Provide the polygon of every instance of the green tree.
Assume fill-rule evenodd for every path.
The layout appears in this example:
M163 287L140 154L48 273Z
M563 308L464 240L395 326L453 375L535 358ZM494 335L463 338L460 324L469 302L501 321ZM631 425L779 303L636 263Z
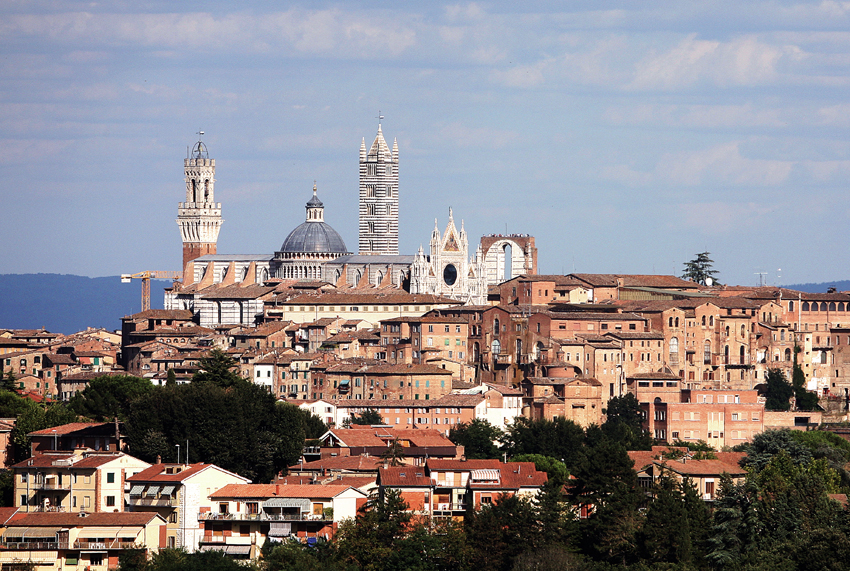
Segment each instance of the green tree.
M163 459L176 459L176 445L184 446L189 441L189 462L204 461L238 473L255 481L267 481L297 461L301 454L304 442L303 417L296 406L276 403L274 397L261 387L244 380L226 388L214 382L192 383L170 387L158 387L132 402L128 421L126 427L129 444L134 453L147 461L154 461L157 454L162 454Z
M2 470L0 473L0 507L14 507L14 473L10 470Z
M303 409L299 407L296 407L302 420L302 426L307 440L315 440L320 438L328 431L328 426L323 422L321 418L312 413L308 410ZM279 403L278 406L293 406L295 405L284 403Z
M791 407L789 399L794 395L794 389L788 382L783 371L776 369L770 369L767 375L766 386L767 384L765 409L772 411L788 411Z
M609 399L607 407L602 411L606 416L606 421L601 427L607 438L620 442L629 450L650 450L652 445L652 439L648 431L643 429L643 423L642 410L636 397L630 393L623 396Z
M342 571L343 567L335 561L336 549L332 542L320 541L314 545L308 545L295 539L290 539L289 541L281 543L266 541L262 549L262 568L266 571Z
M533 503L527 498L514 495L500 495L493 504L483 506L480 510L468 514L466 522L466 531L469 543L473 550L471 562L473 569L510 570L515 557L527 550L538 549L542 538L538 513Z
M76 393L67 406L78 415L100 422L107 422L112 420L117 416L122 422L127 419L132 401L153 390L154 386L148 379L127 375L99 376L90 381L84 391Z
M238 362L221 350L216 348L211 350L209 354L198 361L199 371L193 375L192 382L209 382L224 387L233 386L247 381L240 376L238 372Z
M177 384L176 378L176 374L173 368L169 368L167 373L166 382L166 386L173 386Z
M454 426L450 429L448 437L455 445L464 446L464 453L467 459L494 459L500 457L500 451L496 443L505 435L499 428L492 425L486 420L480 419L475 419L468 423L461 423Z
M758 473L769 463L773 456L783 451L788 455L793 463L799 465L807 464L812 458L812 453L810 449L802 444L792 436L790 430L768 430L756 435L746 448L747 456L741 461L742 467L751 469Z
M393 554L395 543L404 536L411 522L412 516L408 511L408 506L398 490L386 489L383 495L372 499L363 506L354 520L347 520L341 523L335 538L341 563L365 571L382 571L389 568L387 562Z
M653 490L654 495L647 508L646 515L640 534L640 541L644 558L654 563L689 563L693 557L690 527L687 509L679 485L670 474L662 473Z
M681 278L703 285L707 285L710 278L713 284L720 284L717 280L718 271L713 269L714 260L709 257L711 253L707 252L698 253L694 259L684 264L684 270Z
M405 457L404 448L398 440L398 438L394 438L385 451L380 455L383 462L390 466L400 466L404 464Z
M806 380L805 375L802 369L796 362L796 352L795 355L795 362L792 375L792 383L797 409L803 411L812 411L819 410L819 400L816 394L811 392L806 389Z
M523 454L538 454L555 458L561 460L571 472L582 459L582 444L584 440L584 431L577 423L559 416L550 421L545 419L531 420L520 416L510 426L504 436L502 450L512 457Z
M0 378L0 381L2 381L2 385L0 385L0 389L7 391L13 392L17 390L17 385L16 378L13 371L10 369L7 373Z
M384 420L381 414L376 409L368 408L358 415L356 414L351 415L347 420L349 425L380 425L384 424Z

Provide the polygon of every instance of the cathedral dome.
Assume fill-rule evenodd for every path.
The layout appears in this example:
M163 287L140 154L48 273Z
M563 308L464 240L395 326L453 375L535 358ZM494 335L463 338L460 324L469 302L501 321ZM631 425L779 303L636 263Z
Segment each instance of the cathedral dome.
M306 221L291 232L283 242L280 252L293 254L300 253L323 253L344 254L348 252L342 238L331 226L324 222L323 213L323 203L318 199L316 185L314 182L313 195L306 205L307 214Z
M347 249L342 238L331 226L324 222L310 221L301 224L290 233L284 241L280 251L284 253L348 253Z

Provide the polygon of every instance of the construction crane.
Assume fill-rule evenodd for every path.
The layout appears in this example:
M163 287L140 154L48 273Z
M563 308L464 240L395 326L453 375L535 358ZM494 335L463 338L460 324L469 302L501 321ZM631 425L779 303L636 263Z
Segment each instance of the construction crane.
M150 309L150 279L173 279L177 280L182 279L182 272L168 271L145 271L133 274L121 274L121 283L131 283L132 279L142 279L141 306L141 311L146 311Z

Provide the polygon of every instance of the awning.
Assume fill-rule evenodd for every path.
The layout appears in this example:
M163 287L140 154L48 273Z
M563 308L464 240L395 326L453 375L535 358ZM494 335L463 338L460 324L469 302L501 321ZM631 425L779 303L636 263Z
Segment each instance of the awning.
M141 530L138 526L106 526L102 527L86 526L80 529L79 538L80 541L87 541L83 538L116 538L119 534L123 537L138 536Z
M344 379L339 382L340 386L344 386L350 384L350 380L348 379Z
M4 537L10 537L15 538L19 537L26 538L54 538L62 528L58 527L9 527L4 534Z
M251 546L249 545L227 545L224 553L231 555L250 555Z
M204 545L200 546L199 551L203 551L201 552L208 551L226 551L226 546L222 544L220 545Z
M278 537L288 537L291 533L291 523L287 522L271 522L270 527L268 534L267 534L269 538Z
M310 511L311 507L311 503L309 499L303 498L272 498L263 502L263 508L299 508L303 511Z
M130 491L130 495L136 496L140 496L141 495L144 488L144 485L133 485Z
M155 496L158 492L161 486L150 486L147 491L146 494L148 496Z
M175 486L164 486L161 493L163 495L172 495L173 492L175 488Z

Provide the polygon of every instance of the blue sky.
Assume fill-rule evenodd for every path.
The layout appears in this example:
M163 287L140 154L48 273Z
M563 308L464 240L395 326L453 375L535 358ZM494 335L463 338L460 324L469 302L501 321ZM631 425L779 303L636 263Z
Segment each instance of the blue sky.
M850 2L491 2L454 4L381 2L353 3L4 1L0 6L0 190L4 214L0 228L0 270L4 273L55 272L99 276L146 270L179 270L181 251L176 204L184 198L182 160L200 128L217 166L216 196L224 210L219 253L272 253L302 220L315 178L328 222L356 249L357 160L361 138L373 139L380 109L386 138L398 137L400 151L400 246L408 254L427 242L436 217L442 230L450 206L474 240L487 233L527 232L537 237L540 272L677 273L695 253L710 250L722 282L754 285L763 271L768 284L847 279L848 180L850 173Z

